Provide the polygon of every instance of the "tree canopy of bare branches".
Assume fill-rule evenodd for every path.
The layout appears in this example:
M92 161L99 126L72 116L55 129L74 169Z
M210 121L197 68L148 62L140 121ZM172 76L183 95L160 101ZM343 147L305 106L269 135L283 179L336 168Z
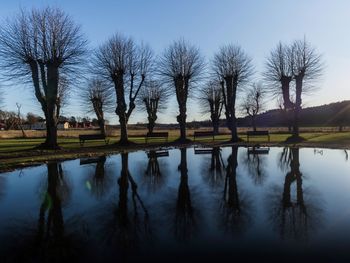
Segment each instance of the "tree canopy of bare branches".
M231 45L227 45L222 47L214 56L213 63L213 71L216 79L218 79L222 86L223 99L224 103L227 125L231 131L231 140L234 142L238 141L236 118L235 110L236 102L236 98L237 90L245 84L246 84L249 78L253 71L251 60L239 46Z
M186 141L186 126L187 100L196 83L201 79L204 67L204 60L200 54L199 49L182 39L174 42L167 48L165 50L159 61L159 73L167 84L171 87L173 92L176 96L179 108L179 115L177 116L177 120L180 126L180 141Z
M248 115L251 119L253 130L256 131L256 117L262 110L264 106L264 101L265 92L262 85L259 83L253 83L252 85L247 91L241 106L243 112Z
M290 45L284 45L280 42L277 46L271 53L266 64L266 70L264 74L265 79L271 84L273 95L282 95L283 99L284 110L290 110L294 112L293 123L293 134L292 138L299 138L299 116L302 105L302 94L310 91L313 83L316 80L322 75L323 66L321 57L305 38L302 40L296 40ZM295 93L292 96L290 84L294 81L294 89Z
M131 114L135 107L135 101L152 68L153 54L150 48L145 45L137 45L132 38L124 36L120 34L115 34L96 50L92 63L92 69L94 73L110 82L114 84L116 95L116 114L118 114L121 131L121 135L119 144L129 144L128 138L127 125ZM127 107L127 101L129 105Z
M152 80L146 82L145 86L140 90L140 94L138 99L139 101L140 109L147 112L148 118L148 125L147 125L149 133L152 133L155 126L155 123L158 117L157 113L165 109L169 98L170 93L166 86L162 85L160 81Z
M109 112L108 111L115 106L115 101L113 91L106 81L96 78L94 78L89 80L86 88L82 96L82 102L85 109L87 108L89 112L95 113L97 118L98 124L103 135L106 135L105 124L105 112Z
M70 82L73 73L79 73L79 66L82 59L86 52L86 46L87 42L81 32L80 27L75 24L69 15L57 8L47 8L41 9L33 9L31 12L22 10L18 15L13 18L8 20L0 29L0 44L1 68L7 78L14 81L31 82L34 86L35 95L40 104L46 119L46 127L47 133L46 140L41 147L45 148L58 148L57 139L57 125L60 107L60 84L63 84L63 80Z
M210 80L212 81L209 81L200 89L199 94L199 101L203 110L204 113L209 113L210 115L211 120L213 128L213 132L218 135L219 129L219 124L222 111L223 107L223 101L222 90L221 86L219 82L214 81Z

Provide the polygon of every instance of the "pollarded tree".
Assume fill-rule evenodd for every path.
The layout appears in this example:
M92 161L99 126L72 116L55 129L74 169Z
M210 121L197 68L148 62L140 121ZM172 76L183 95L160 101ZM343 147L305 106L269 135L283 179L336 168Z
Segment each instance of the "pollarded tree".
M322 71L323 67L320 54L304 39L302 40L298 40L294 42L291 48L292 50L292 55L291 62L293 75L295 82L295 97L294 110L293 133L293 137L297 139L299 138L299 117L302 105L302 100L301 95L309 91L312 86L312 82L318 79L322 75Z
M199 95L199 100L203 109L204 114L205 113L209 113L210 115L211 120L213 128L213 132L218 135L219 129L219 124L222 111L223 107L223 102L222 89L220 83L216 81L210 81L200 90Z
M182 39L172 43L168 48L166 48L159 62L159 73L167 84L171 87L173 92L176 96L179 108L179 114L177 117L177 121L180 126L180 136L179 141L184 142L186 141L186 126L187 100L196 84L202 75L204 67L203 59L200 54L199 49Z
M114 85L116 96L116 109L115 111L119 118L121 133L119 144L125 145L129 143L128 138L127 125L132 112L135 108L135 101L152 67L152 61L153 57L152 52L148 46L142 45L136 45L133 39L119 34L116 34L107 41L96 50L92 63L92 70L96 75L105 79Z
M89 112L94 112L96 115L98 124L100 128L101 134L106 135L105 122L105 113L111 110L115 104L115 101L113 91L109 85L103 80L96 78L94 78L89 80L87 87L82 96L84 109L88 108Z
M270 91L273 95L279 97L281 94L283 98L283 104L284 110L288 110L294 107L293 103L290 97L290 85L293 79L293 66L291 62L292 58L292 52L289 46L284 45L280 42L275 49L271 51L270 55L267 60L266 65L266 69L264 73L264 79L269 83Z
M141 90L138 98L141 111L146 111L148 116L148 123L147 127L149 133L152 133L155 126L155 123L157 119L157 113L161 111L166 109L166 105L170 94L168 89L158 81L154 80L146 82L145 86Z
M251 63L251 60L239 46L228 45L220 48L219 52L215 54L213 62L213 71L216 78L220 81L222 88L223 98L225 110L226 119L228 128L231 130L231 142L238 142L236 115L236 107L236 95L239 88L246 84L253 71Z
M265 93L263 88L261 84L257 83L254 83L247 91L241 106L243 112L247 114L251 119L251 123L254 131L256 131L256 116L260 113L264 106L264 99Z
M34 9L30 12L22 10L20 14L9 20L0 28L0 45L1 67L7 78L13 81L32 82L34 89L36 98L40 104L46 120L46 141L40 146L43 148L53 149L58 148L57 139L57 125L61 104L60 89L60 85L66 86L66 82L70 83L74 79L73 74L79 73L79 67L86 52L86 46L87 42L83 36L80 27L75 24L69 15L57 8L47 8L41 9Z
M294 41L292 45L288 46L283 45L280 43L274 51L272 51L267 63L265 75L265 79L271 83L275 94L282 94L283 100L284 110L293 112L293 134L291 139L296 140L300 140L299 131L299 117L302 105L302 94L309 92L313 81L317 80L322 75L322 66L321 57L311 45L305 40L300 40ZM295 87L293 87L294 94L292 94L290 84L293 83Z

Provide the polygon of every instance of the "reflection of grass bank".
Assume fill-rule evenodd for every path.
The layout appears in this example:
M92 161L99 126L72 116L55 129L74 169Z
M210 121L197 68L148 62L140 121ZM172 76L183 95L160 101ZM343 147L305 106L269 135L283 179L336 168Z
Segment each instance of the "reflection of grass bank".
M178 138L172 134L170 134L168 145L161 140L150 141L152 142L146 145L143 137L132 137L129 139L137 144L127 147L119 147L113 144L117 142L118 137L111 137L109 146L102 141L87 141L82 148L77 138L59 138L59 144L63 150L53 151L47 151L33 150L33 148L43 142L44 138L22 139L0 139L0 171L28 165L38 164L50 160L58 160L69 159L115 153L127 150L140 150L163 146L179 146L173 141ZM345 148L350 148L350 132L310 132L308 133L301 133L301 136L306 139L304 142L295 144L302 147L318 147ZM266 137L251 137L249 143L246 142L246 137L243 133L239 136L244 140L238 144L243 146L257 144L272 146L285 146L285 140L291 135L284 133L273 133L269 144ZM212 142L211 138L205 139L201 139L195 144L208 144L218 146L227 142L230 137L229 135L216 136L215 142Z

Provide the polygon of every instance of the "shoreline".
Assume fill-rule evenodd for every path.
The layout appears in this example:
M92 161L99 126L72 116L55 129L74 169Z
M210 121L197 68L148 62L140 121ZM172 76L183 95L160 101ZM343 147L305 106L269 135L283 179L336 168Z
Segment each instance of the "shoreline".
M227 141L215 141L211 142L191 142L183 144L174 142L166 143L136 144L128 146L119 146L115 144L95 147L84 147L76 149L67 149L47 151L37 150L28 150L12 153L7 156L3 154L0 159L0 173L10 172L22 168L41 165L51 161L59 161L59 162L81 158L95 157L103 155L109 155L118 154L122 152L126 152L145 151L161 149L170 149L186 147L189 148L197 146L201 147L205 146L210 147L227 147L235 145L239 147L250 147L254 146L267 147L288 147L311 148L337 149L342 150L350 149L350 144L338 142L312 142L306 141L298 143L270 142L242 142L234 143Z

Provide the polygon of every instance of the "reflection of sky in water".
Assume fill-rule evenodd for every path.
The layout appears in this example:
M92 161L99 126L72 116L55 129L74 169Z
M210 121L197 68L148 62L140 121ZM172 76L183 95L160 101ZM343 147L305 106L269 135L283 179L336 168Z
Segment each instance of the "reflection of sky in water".
M137 241L147 247L151 246L148 239L141 232L146 216L153 247L171 246L175 249L189 245L200 248L210 244L220 245L224 248L239 243L244 247L257 242L261 242L268 247L269 242L296 246L311 246L318 247L329 243L350 241L350 162L346 162L344 150L323 149L322 153L313 149L299 149L302 195L307 216L302 217L306 226L297 226L285 231L285 236L281 235L282 214L286 216L284 223L287 229L290 222L300 216L300 207L297 194L298 190L296 180L292 181L290 188L290 198L292 205L284 209L282 203L286 174L292 170L289 162L282 169L279 162L283 148L271 148L269 154L247 158L247 149L239 147L237 159L236 180L231 186L237 185L240 210L224 219L229 208L223 199L228 158L233 150L230 146L220 150L223 163L222 173L214 181L210 178L215 173L211 168L211 154L195 154L192 148L187 149L188 184L191 212L186 215L176 212L178 201L187 192L179 191L181 177L185 187L186 183L178 167L181 160L180 149L169 150L169 156L157 157L160 174L146 175L148 160L146 152L134 152L128 154L128 165L129 173L136 184L134 189L130 180L128 184L127 217L131 226L141 230ZM104 220L113 222L115 213L120 213L118 180L121 174L121 154L108 157L99 167L95 163L80 165L79 160L62 162L64 180L60 184L60 195L65 228L69 229L70 218L79 218L87 233L89 244L100 243L101 228L108 229L108 225L104 226ZM11 232L15 228L20 232L28 228L36 229L41 204L48 188L46 164L0 175L0 241L11 240ZM239 217L239 225L234 232L230 232L227 224L233 216ZM175 236L175 231L187 231L191 234L184 240L180 240ZM176 225L175 220L180 217L182 225ZM260 170L253 172L258 162ZM262 174L263 178L259 181L255 177ZM308 233L291 234L305 230ZM158 176L157 181L150 176Z

